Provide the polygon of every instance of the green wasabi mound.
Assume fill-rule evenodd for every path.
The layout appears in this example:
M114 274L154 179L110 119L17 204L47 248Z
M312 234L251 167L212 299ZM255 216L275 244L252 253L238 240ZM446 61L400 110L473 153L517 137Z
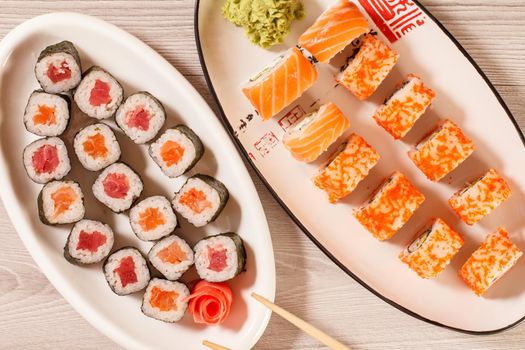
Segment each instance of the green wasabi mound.
M283 42L284 37L290 32L291 23L296 19L302 19L304 16L304 7L300 0L227 0L222 7L222 13L225 18L236 25L244 28L246 34L251 42L264 48L269 48L272 46Z

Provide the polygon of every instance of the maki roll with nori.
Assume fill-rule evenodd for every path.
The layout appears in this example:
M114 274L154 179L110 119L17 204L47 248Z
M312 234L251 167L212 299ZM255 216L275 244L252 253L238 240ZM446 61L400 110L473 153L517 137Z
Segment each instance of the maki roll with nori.
M150 272L146 260L138 249L131 247L125 247L116 251L109 256L104 263L103 269L106 280L113 292L118 295L128 295L139 291L145 288L150 280Z
M114 235L112 230L109 225L103 223L98 221L84 219L76 223L69 234L64 250L64 257L71 263L80 265L96 263L101 261L108 256L113 246L114 240Z
M97 66L93 66L86 71L74 95L74 99L80 110L90 117L98 119L104 119L113 116L122 102L123 98L123 89L119 82L108 72Z
M138 238L144 241L155 241L172 233L177 226L177 218L168 199L162 196L152 196L142 200L132 207L129 213L129 219L133 231Z
M98 171L116 162L121 157L121 150L114 133L109 126L101 123L90 125L80 130L76 135L74 139L74 150L82 166L88 170L93 171Z
M205 238L199 241L194 247L195 257L195 265L200 278L210 282L222 282L233 278L245 270L246 252L242 239L235 233L229 232Z
M157 98L147 92L138 92L129 96L119 108L116 113L116 123L131 140L139 145L150 141L155 137L164 124L166 117L165 109Z
M23 162L27 173L31 180L37 183L43 184L53 180L59 180L66 176L71 169L70 161L66 146L60 138L56 137L50 137L37 140L26 146L23 152Z
M49 94L41 90L35 90L30 96L26 106L23 119L26 129L32 133L41 136L57 136L63 133L68 125L70 118L70 102L68 98L62 95Z
M143 297L141 310L147 316L165 322L175 322L180 320L184 315L188 306L187 298L189 297L190 293L186 285L180 282L175 282L157 278L153 278L149 283Z
M187 172L192 169L202 156L204 152L204 148L200 139L191 129L184 125L178 125L173 128L168 129L153 143L149 146L149 153L152 158L158 165L166 176L172 178L177 177Z
M73 181L54 181L45 185L42 189L38 197L38 206L40 219L44 224L53 225L74 223L84 218L85 210L83 199L84 197L79 184Z
M43 90L49 93L62 93L67 92L75 88L80 83L82 73L79 55L74 45L68 41L63 41L47 47L39 54L35 68L35 74L37 79Z
M194 264L194 255L190 246L181 238L175 235L171 235L164 238L155 244L148 253L148 258L152 265L168 279L171 280L177 280Z
M220 182L212 177L207 175L198 174L189 178L172 200L172 204L175 210L196 227L201 227L215 220L223 209L229 197L229 193L225 186Z

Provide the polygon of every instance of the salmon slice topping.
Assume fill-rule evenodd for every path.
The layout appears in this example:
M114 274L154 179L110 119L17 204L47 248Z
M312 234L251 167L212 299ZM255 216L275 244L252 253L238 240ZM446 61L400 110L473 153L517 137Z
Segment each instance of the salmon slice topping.
M149 302L151 306L160 310L161 311L177 311L177 299L180 294L175 291L170 291L164 290L156 286L154 286L151 291L151 294Z
M51 64L48 66L47 73L48 78L54 83L58 83L59 82L70 78L71 76L71 71L67 62L66 61L62 61L59 67L54 66L56 65Z
M220 272L224 270L227 266L227 250L221 246L216 248L208 247L208 258L209 262L208 269L216 272Z
M76 249L79 250L86 250L94 254L98 249L100 247L106 243L107 239L106 235L98 231L88 232L82 230L79 234L79 240Z
M105 136L100 133L96 133L95 135L91 135L86 138L86 141L83 142L83 148L84 152L88 154L92 158L104 158L108 155L108 150L105 143Z
M113 198L120 199L125 198L130 188L128 177L124 174L118 173L110 173L103 181L103 185L104 191L108 196Z
M36 125L53 125L57 123L55 112L56 114L56 108L53 106L42 105L38 105L38 111L33 117L33 123Z
M178 164L182 158L184 154L185 150L180 144L172 140L168 140L161 146L161 150L160 152L162 159L166 166L170 167L170 166Z
M150 114L147 109L144 108L144 106L139 106L133 110L128 112L126 116L126 124L131 128L136 128L143 131L147 131L149 128L149 123L152 116Z
M75 202L79 197L78 195L71 186L63 186L53 193L51 194L51 198L54 203L54 209L53 218L56 218L61 215L69 209Z
M109 104L112 100L110 93L110 85L106 82L96 79L94 86L91 91L89 101L91 105L96 106L105 105Z
M227 318L230 313L231 307L233 300L233 294L231 288L225 283L214 283L201 280L195 286L191 294L187 299L189 302L188 309L189 313L193 315L194 322L209 325L217 325L223 323Z
M188 207L194 212L198 214L202 213L206 209L212 207L212 203L207 199L206 195L203 191L193 188L192 188L181 196L179 203Z
M173 242L168 246L161 250L157 253L157 257L161 259L165 263L176 264L180 263L186 259L186 254L181 248L177 242Z
M136 283L138 281L137 276L135 270L135 262L131 256L128 256L121 259L118 267L114 271L119 277L123 288L132 283Z
M166 219L162 212L157 208L155 207L145 208L145 210L139 214L139 223L141 227L144 231L150 231L156 229L157 227L166 223Z
M42 145L32 156L32 166L36 173L50 173L56 170L59 164L59 160L58 151L56 146L48 145Z

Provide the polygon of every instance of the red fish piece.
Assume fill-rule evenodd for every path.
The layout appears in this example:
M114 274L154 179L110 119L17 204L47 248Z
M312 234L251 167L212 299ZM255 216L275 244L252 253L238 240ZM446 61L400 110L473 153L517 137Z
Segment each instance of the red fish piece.
M87 232L82 229L79 235L79 240L76 249L79 250L87 250L94 254L97 251L99 247L106 243L107 239L105 235L97 231Z
M112 99L109 93L110 91L110 85L106 82L96 79L95 84L90 93L89 103L94 106L106 105L112 101Z
M103 181L103 185L104 191L108 196L113 198L120 199L125 198L130 188L128 177L124 174L118 173L109 173Z
M136 283L138 281L137 276L135 270L135 264L133 259L130 255L120 260L120 265L113 271L118 274L123 288L132 283Z
M62 61L59 67L57 67L53 64L49 64L47 71L47 75L52 82L55 83L71 78L71 71L69 66L67 62L66 61Z
M149 128L149 123L151 116L149 112L143 106L139 106L133 110L128 112L126 116L126 124L131 128L136 128L143 131L147 131Z
M58 151L56 146L48 145L43 145L33 154L32 159L32 165L36 173L50 173L54 171L58 167L59 163L59 158Z
M213 247L208 247L208 256L209 262L208 269L212 270L216 272L220 272L224 270L227 266L227 251L224 247L220 247L217 249L211 248Z
M195 323L203 323L209 325L217 325L223 323L227 318L230 312L233 299L233 294L231 288L224 282L218 283L214 283L201 280L195 286L190 296L185 300L189 301L188 310L193 316Z

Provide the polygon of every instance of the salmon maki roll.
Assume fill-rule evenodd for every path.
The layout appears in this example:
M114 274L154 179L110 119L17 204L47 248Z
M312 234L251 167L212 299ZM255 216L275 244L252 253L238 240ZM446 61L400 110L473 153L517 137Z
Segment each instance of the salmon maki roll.
M461 268L459 274L466 284L471 289L479 296L483 295L490 287L515 265L517 261L524 253L509 239L508 234L504 227L499 227L496 232L489 234L481 245L471 256Z
M161 321L170 323L179 321L184 315L188 306L188 299L190 295L190 292L186 285L180 282L170 281L163 279L153 278L149 283L143 296L141 311L147 316Z
M137 203L130 209L129 216L130 224L133 231L138 238L144 241L154 241L162 238L170 234L176 229L178 222L175 214L168 199L162 196L152 196L144 199Z
M371 96L377 89L396 64L399 57L399 54L375 36L367 33L358 52L345 70L336 78L337 82L341 84L345 87L359 99L364 100Z
M394 172L391 176L384 181L365 204L354 213L355 218L378 240L383 240L390 239L400 229L404 226L424 201L425 197L409 180L405 175L400 172Z
M409 157L414 163L426 176L429 180L437 182L453 170L471 155L475 148L474 144L469 138L464 135L462 131L456 124L449 120L441 121L431 134L419 142L415 148L408 153Z
M363 179L367 176L369 172L377 163L380 157L379 153L360 136L356 134L352 134L347 142L343 143L339 148L322 167L319 173L313 180L315 185L327 193L331 203L335 203L351 193Z
M396 139L403 138L411 129L419 118L431 104L435 98L436 94L433 90L425 86L422 80L415 75L410 74L400 86L393 94L376 112L374 116L375 121Z
M121 149L114 133L110 127L102 123L96 123L88 126L80 130L76 135L73 142L75 152L80 162L85 169L92 171L98 171L116 162L121 157Z
M326 63L353 41L369 31L368 22L355 4L347 0L341 0L321 14L314 24L303 33L299 38L299 44L310 52L319 62Z
M490 170L472 183L468 184L462 189L457 192L449 199L448 203L454 211L460 218L464 222L469 225L473 225L489 214L497 207L508 199L511 194L511 189L503 177L499 175L495 168Z
M306 116L287 131L283 138L283 142L285 146L291 153L294 158L300 161L307 162L313 161L326 151L330 145L350 127L350 123L338 107L333 102L328 102L320 107L318 110Z
M406 264L422 278L429 279L434 278L443 271L460 249L464 243L463 237L452 229L446 222L438 218L433 219L399 256L400 260Z
M68 125L70 118L70 102L68 97L61 95L50 94L40 90L35 90L30 96L24 112L24 125L28 131L39 136L59 136L64 132Z
M314 84L317 78L317 71L311 62L302 54L300 50L294 47L281 56L270 66L264 69L249 81L249 82L242 90L244 94L255 108L263 120L268 120L288 106L305 92L309 88Z
M85 213L85 209L83 200L84 196L78 183L71 181L53 181L46 184L42 189L38 197L38 206L40 219L44 224L51 225L67 224L76 222L84 218Z
M193 251L186 241L175 235L170 235L157 242L151 249L148 254L148 258L152 265L168 279L171 280L177 280L194 264L194 256Z

